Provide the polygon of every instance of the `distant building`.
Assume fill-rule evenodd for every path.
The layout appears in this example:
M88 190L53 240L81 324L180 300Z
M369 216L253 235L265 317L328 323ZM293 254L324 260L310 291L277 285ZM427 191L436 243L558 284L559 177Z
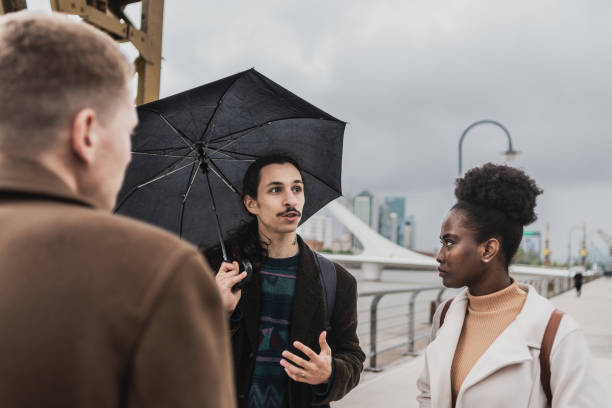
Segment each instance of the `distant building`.
M352 234L347 233L342 235L339 239L332 241L331 248L332 252L352 252L353 247L353 243Z
M389 215L390 235L389 239L394 243L398 243L399 235L400 230L398 222L398 216L395 212L391 212Z
M391 240L398 244L403 246L405 241L404 235L405 213L405 209L406 203L404 197L386 197L385 202L388 206L390 210L390 213L395 213L397 218L394 232L391 236L395 235L397 238Z
M374 225L373 219L374 211L374 197L369 191L365 190L353 198L353 213L365 223L371 227Z
M536 265L541 263L542 244L540 231L524 230L522 239L518 250L513 260L514 263L527 264L532 264Z
M385 197L384 201L379 208L379 225L378 232L383 236L395 243L402 246L404 242L404 225L405 203L405 198L401 197Z
M314 251L321 251L325 249L323 242L319 241L309 240L305 239L304 241L309 248Z
M393 242L398 243L400 229L398 225L398 216L395 212L391 212L387 203L383 203L379 208L379 228L378 232L383 236Z
M391 211L387 203L384 202L380 205L378 214L379 214L378 232L383 236L387 238L387 239L391 239L392 234L391 217Z
M303 239L311 242L313 249L319 250L327 248L331 248L333 238L332 223L332 218L327 216L318 215L314 215L298 228L298 232Z

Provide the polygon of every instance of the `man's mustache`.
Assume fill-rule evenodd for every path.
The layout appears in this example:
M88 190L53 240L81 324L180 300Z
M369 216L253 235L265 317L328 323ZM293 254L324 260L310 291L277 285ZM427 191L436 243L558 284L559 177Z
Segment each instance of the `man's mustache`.
M289 213L294 213L300 216L302 215L301 212L294 208L290 208L281 213L278 213L277 216L285 216L291 214Z

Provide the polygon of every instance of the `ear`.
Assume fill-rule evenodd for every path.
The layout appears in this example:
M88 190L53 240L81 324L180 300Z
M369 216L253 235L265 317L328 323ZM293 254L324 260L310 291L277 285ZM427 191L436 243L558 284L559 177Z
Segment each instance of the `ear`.
M70 137L72 150L75 156L81 161L86 164L91 164L94 159L98 141L97 137L94 131L94 126L97 120L95 112L89 107L78 112L72 123Z
M245 195L243 199L243 203L248 212L254 215L258 215L258 204L256 200L252 197L249 195Z
M484 242L482 248L483 248L481 258L482 262L488 263L499 254L501 247L499 240L495 238L491 238Z

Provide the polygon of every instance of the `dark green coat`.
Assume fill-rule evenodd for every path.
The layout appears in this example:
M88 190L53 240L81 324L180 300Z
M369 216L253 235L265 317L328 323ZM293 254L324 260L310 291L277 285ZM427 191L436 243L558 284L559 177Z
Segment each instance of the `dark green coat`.
M327 341L332 350L334 361L334 379L330 390L324 398L317 397L312 391L312 386L289 379L288 399L290 408L309 408L313 406L328 406L329 402L339 400L358 384L365 356L359 345L357 334L357 286L355 278L341 266L335 264L337 276L336 296L334 309L330 324L332 328L327 334ZM289 344L299 340L319 354L320 350L318 339L320 334L325 328L325 303L323 290L312 252L302 239L298 237L300 253L291 321ZM234 357L235 378L239 408L246 408L258 344L258 331L260 308L260 280L257 273L244 290L237 309L242 312L242 319L232 323L232 342ZM220 257L211 256L210 263L216 271L220 265ZM290 346L289 350L305 358L302 353Z

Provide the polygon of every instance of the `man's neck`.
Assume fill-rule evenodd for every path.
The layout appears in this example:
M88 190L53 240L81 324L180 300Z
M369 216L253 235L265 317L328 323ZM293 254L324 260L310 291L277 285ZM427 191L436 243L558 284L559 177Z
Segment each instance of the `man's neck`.
M273 258L288 258L296 255L299 251L299 247L297 243L297 236L296 232L278 234L272 234L260 231L262 242L270 243L267 247L268 257Z

